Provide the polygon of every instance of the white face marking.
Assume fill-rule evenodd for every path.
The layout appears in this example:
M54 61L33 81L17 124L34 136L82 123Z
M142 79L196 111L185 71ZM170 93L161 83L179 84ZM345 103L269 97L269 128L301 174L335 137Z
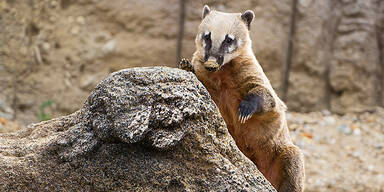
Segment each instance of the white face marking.
M204 34L204 36L209 35L210 32L208 31L207 30Z
M231 44L228 49L229 52L231 52L235 50L236 46L233 44Z
M235 39L234 35L230 34L228 34L228 38L232 39L233 41Z
M238 56L238 53L234 52L234 53L225 54L224 57L223 65L221 66L223 66L233 59L234 58Z

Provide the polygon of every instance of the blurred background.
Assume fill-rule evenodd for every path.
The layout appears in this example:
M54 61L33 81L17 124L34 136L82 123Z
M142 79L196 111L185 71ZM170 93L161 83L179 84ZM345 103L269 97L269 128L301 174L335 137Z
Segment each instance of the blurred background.
M254 52L279 96L284 99L289 108L288 120L293 138L303 151L307 162L307 191L384 191L384 109L384 54L384 1L378 0L176 0L0 0L0 133L20 129L29 124L69 114L79 109L93 88L110 73L127 67L160 66L176 67L180 57L191 58L194 48L194 41L204 3L214 9L229 12L242 12L250 8L256 13L251 28Z

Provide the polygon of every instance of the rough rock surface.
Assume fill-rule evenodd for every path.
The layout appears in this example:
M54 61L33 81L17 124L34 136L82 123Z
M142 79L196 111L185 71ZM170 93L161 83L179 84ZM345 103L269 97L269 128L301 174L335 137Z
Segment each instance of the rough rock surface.
M154 68L138 68L122 70L111 74L96 87L80 110L71 115L32 125L22 131L0 135L0 191L117 191L121 190L138 191L241 191L275 191L257 169L255 165L242 154L236 146L207 91L193 74L176 69L156 67Z
M339 113L373 111L376 106L383 106L384 80L383 40L381 36L383 30L384 2L375 0L328 0L322 1L300 0L297 7L298 12L296 30L294 37L294 47L292 67L290 79L290 87L288 93L288 105L291 109L305 111L305 112L324 109Z

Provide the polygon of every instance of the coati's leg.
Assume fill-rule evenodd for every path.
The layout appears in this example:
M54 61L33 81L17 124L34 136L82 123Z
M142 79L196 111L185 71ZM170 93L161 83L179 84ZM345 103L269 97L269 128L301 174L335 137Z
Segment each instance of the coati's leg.
M245 96L239 105L239 119L241 123L243 123L247 120L252 117L253 114L259 114L268 112L272 111L276 104L275 100L270 92L265 87L258 85L251 85L249 86L254 86Z
M278 192L303 192L304 179L305 175L304 170L304 162L302 154L297 146L291 145L287 145L282 148L280 153L277 157L277 163L279 164L280 170L281 175L279 180L281 181L278 188Z
M191 72L195 73L194 72L194 69L191 63L188 59L183 58L179 63L178 68Z

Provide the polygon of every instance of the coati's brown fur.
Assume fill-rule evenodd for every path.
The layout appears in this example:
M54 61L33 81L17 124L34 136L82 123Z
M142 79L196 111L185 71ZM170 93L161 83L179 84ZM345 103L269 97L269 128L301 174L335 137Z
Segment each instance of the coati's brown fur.
M196 51L193 55L192 64L185 59L180 62L180 67L189 71L193 71L209 92L212 98L218 107L226 123L230 133L241 151L256 164L258 168L263 174L279 192L290 192L303 191L304 173L304 165L302 152L291 141L285 115L286 107L276 94L255 57L251 47L251 42L248 31L254 16L253 11L247 11L243 14L237 13L227 13L211 10L205 5L203 12L203 18L196 40Z

